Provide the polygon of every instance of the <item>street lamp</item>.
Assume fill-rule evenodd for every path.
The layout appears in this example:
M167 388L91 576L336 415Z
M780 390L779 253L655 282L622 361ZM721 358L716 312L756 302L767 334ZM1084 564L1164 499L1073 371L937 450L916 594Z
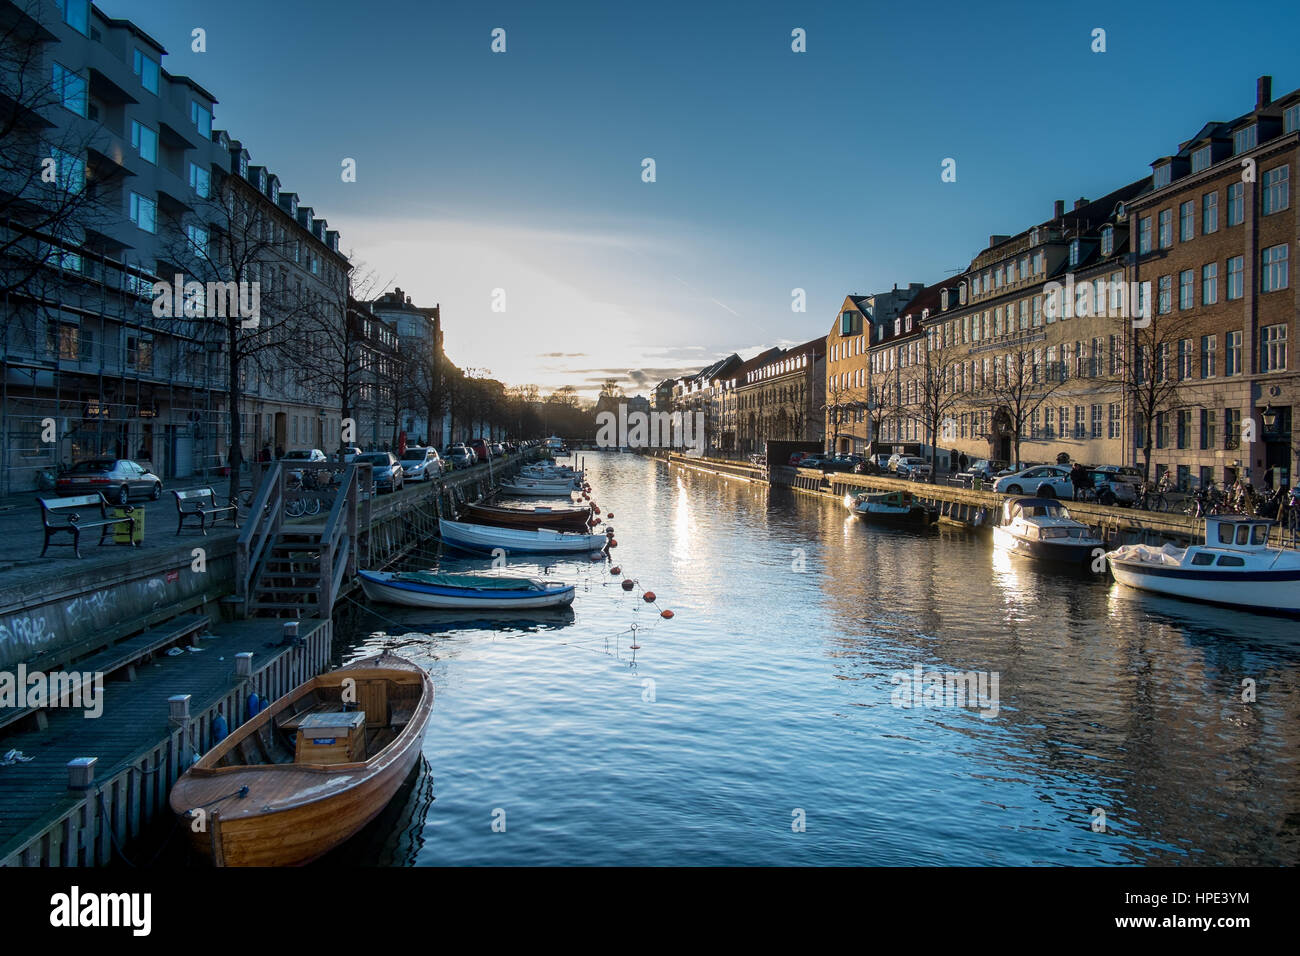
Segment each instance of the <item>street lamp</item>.
M1261 414L1261 421L1263 426L1266 431L1272 431L1277 421L1278 413L1269 403Z

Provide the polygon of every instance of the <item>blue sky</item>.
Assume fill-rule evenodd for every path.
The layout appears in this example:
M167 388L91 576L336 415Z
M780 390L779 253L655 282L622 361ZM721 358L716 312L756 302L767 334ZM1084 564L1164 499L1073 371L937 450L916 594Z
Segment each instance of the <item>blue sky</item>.
M1253 107L1255 77L1271 73L1276 95L1300 86L1300 4L1272 4L1248 15L1222 3L796 3L524 3L307 0L103 0L106 14L132 19L167 47L166 69L191 76L218 97L214 125L228 130L342 234L343 247L383 285L400 285L418 304L442 303L448 353L458 365L487 369L507 382L592 389L612 374L636 392L667 374L700 367L718 355L804 341L828 331L843 295L938 279L964 267L993 233L1013 233L1049 217L1053 200L1097 196L1140 177L1209 119L1230 119ZM192 28L207 30L207 53L190 51ZM342 158L357 159L357 182L341 182ZM807 312L791 312L791 289L806 289ZM941 162L956 159L957 182L940 182ZM506 30L506 53L491 52L492 29ZM806 30L807 53L790 50L794 28ZM1106 53L1092 53L1092 30L1106 30ZM655 159L657 182L641 181L645 157ZM491 311L494 289L505 289L505 313Z

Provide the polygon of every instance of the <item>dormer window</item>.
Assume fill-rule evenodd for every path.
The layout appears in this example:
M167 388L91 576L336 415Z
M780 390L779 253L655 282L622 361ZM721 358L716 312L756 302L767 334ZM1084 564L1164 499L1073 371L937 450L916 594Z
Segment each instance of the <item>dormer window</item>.
M1113 254L1114 248L1114 230L1113 226L1107 225L1102 228L1101 233L1101 254L1104 256L1109 256Z
M1080 248L1080 240L1076 238L1070 242L1069 251L1069 265L1076 268L1079 262Z
M1208 168L1212 163L1212 146L1208 144L1197 149L1192 153L1191 162L1191 172L1196 173Z
M894 334L896 335L900 334L901 330L901 319L896 318L894 324ZM910 315L909 317L909 323L910 321Z
M1295 132L1300 128L1300 104L1296 104L1286 109L1283 114L1283 130L1284 134Z
M1153 175L1153 188L1158 189L1170 185L1172 165L1167 163L1155 168Z
M959 287L959 303L963 305L967 304L968 292L968 288L967 284L964 280Z
M249 167L248 158L247 154L241 151L239 155L238 171L241 177L247 179Z
M1234 155L1253 149L1257 144L1257 125L1253 124L1238 131L1234 135Z
M270 182L269 196L273 202L278 203L279 199L279 184L277 180L273 178Z
M944 289L941 293L941 307L945 312L949 307L949 289Z
M265 193L267 186L267 175L265 169L260 169L258 175L258 186L259 192Z
M845 310L841 316L841 335L851 335L854 327L854 312L850 310Z
M1035 246L1039 244L1040 238L1040 231L1037 226L1030 231L1030 245Z
M913 328L913 317L909 314L906 318L906 323L905 327L907 332L911 332Z

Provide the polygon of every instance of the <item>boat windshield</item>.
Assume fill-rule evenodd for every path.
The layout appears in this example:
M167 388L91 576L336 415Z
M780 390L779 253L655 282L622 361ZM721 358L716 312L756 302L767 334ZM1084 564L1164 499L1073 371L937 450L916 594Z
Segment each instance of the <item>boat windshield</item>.
M1045 539L1082 539L1085 535L1085 529L1072 527L1048 527L1041 529L1041 537Z
M1044 502L1023 506L1019 509L1022 516L1027 518L1034 517L1063 518L1068 517L1068 514L1060 504L1053 502Z

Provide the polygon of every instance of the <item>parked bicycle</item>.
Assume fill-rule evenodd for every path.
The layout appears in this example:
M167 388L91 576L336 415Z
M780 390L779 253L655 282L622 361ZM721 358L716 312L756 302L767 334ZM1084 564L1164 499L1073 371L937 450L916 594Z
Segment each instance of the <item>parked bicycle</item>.
M1169 512L1172 506L1168 494L1173 488L1173 481L1167 471L1157 483L1145 482L1141 485L1138 497L1133 506L1139 509L1158 512Z

